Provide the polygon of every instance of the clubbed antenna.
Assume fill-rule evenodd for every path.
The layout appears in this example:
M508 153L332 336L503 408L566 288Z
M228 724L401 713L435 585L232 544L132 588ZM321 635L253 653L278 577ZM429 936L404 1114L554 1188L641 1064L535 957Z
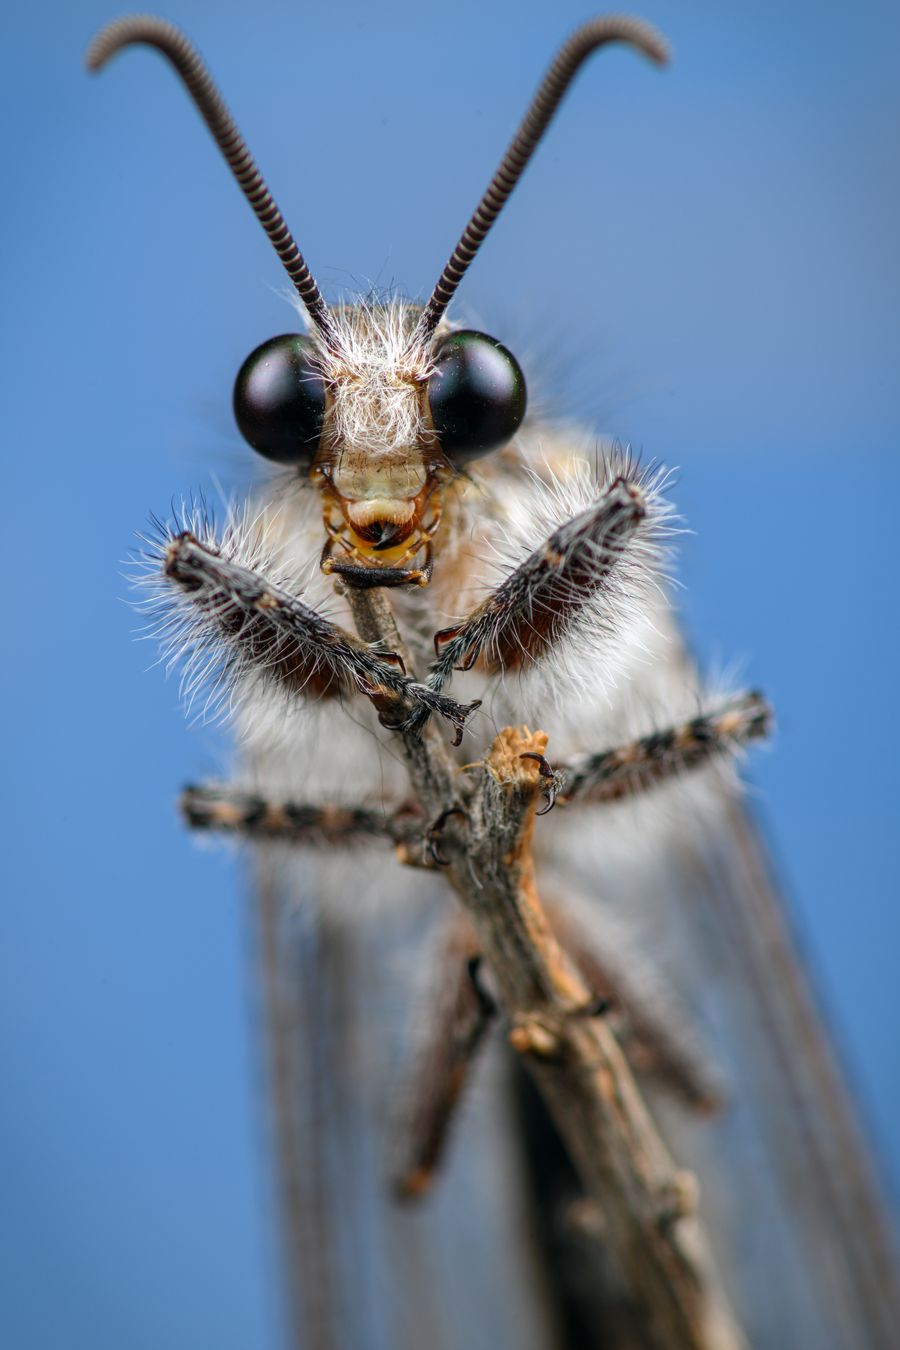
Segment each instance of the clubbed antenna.
M142 44L153 47L166 57L182 79L291 279L309 315L329 346L335 346L334 327L323 298L237 126L197 51L179 28L164 20L151 16L135 15L114 21L101 30L91 43L86 59L90 71L98 71L119 51L128 46Z
M424 343L430 338L470 264L520 178L572 81L586 58L603 45L616 41L628 43L657 64L665 64L669 58L666 40L650 25L640 20L622 16L606 16L590 20L575 31L562 46L546 74L503 158L445 267L419 322L416 339Z

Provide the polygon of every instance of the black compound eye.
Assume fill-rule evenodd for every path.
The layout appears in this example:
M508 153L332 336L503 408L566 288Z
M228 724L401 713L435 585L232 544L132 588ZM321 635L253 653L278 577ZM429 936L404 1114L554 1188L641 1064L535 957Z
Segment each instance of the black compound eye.
M325 407L325 388L312 342L304 335L286 334L271 339L258 346L245 360L236 378L233 397L234 414L242 437L261 455L280 464L300 466L311 462L319 444Z
M471 329L451 333L442 343L436 357L436 367L428 382L428 397L433 425L443 451L452 458L461 461L480 456L510 440L523 421L527 400L524 376L514 356L495 339Z

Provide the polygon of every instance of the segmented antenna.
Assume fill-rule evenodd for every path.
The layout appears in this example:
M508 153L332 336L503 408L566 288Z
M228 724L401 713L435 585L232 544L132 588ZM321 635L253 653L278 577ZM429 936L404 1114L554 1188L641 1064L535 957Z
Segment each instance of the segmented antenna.
M668 61L668 46L661 34L648 23L625 16L605 16L588 21L574 32L563 45L549 68L505 154L444 269L418 324L415 340L424 343L430 338L470 264L517 183L581 65L599 47L614 41L626 42L660 66Z
M292 281L310 317L330 347L337 345L334 327L322 295L261 174L240 132L199 54L181 30L167 21L152 16L134 15L113 21L100 31L91 44L86 57L87 67L97 72L118 52L128 46L142 44L153 47L167 58L183 81Z

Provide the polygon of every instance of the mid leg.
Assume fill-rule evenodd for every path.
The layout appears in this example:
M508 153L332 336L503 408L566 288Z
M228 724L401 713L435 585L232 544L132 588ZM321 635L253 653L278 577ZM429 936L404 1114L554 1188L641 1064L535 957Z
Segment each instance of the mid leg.
M393 1188L398 1198L411 1199L422 1195L431 1184L443 1158L451 1126L476 1057L495 1013L494 1004L480 982L478 949L470 928L463 916L453 916L444 935L435 963L432 1001L428 1011L425 1030L408 1083L403 1092L395 1124L395 1147L392 1171Z
M765 737L771 730L772 710L760 693L750 692L730 699L683 724L666 728L618 747L582 757L569 766L556 766L559 783L557 798L563 804L572 802L603 803L638 794L692 770L700 769L715 760L732 756L750 741Z

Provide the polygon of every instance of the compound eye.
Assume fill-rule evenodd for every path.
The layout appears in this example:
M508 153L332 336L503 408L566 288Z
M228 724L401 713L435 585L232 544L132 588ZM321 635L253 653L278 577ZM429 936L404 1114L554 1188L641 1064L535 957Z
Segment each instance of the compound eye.
M523 422L527 399L524 375L514 356L495 339L471 329L451 333L442 343L436 357L436 367L428 381L428 397L433 425L443 452L458 462L481 456L509 441Z
M325 388L312 341L303 335L285 334L271 339L261 344L246 358L236 378L233 397L234 416L242 436L259 454L282 465L310 465L318 447L325 408Z

